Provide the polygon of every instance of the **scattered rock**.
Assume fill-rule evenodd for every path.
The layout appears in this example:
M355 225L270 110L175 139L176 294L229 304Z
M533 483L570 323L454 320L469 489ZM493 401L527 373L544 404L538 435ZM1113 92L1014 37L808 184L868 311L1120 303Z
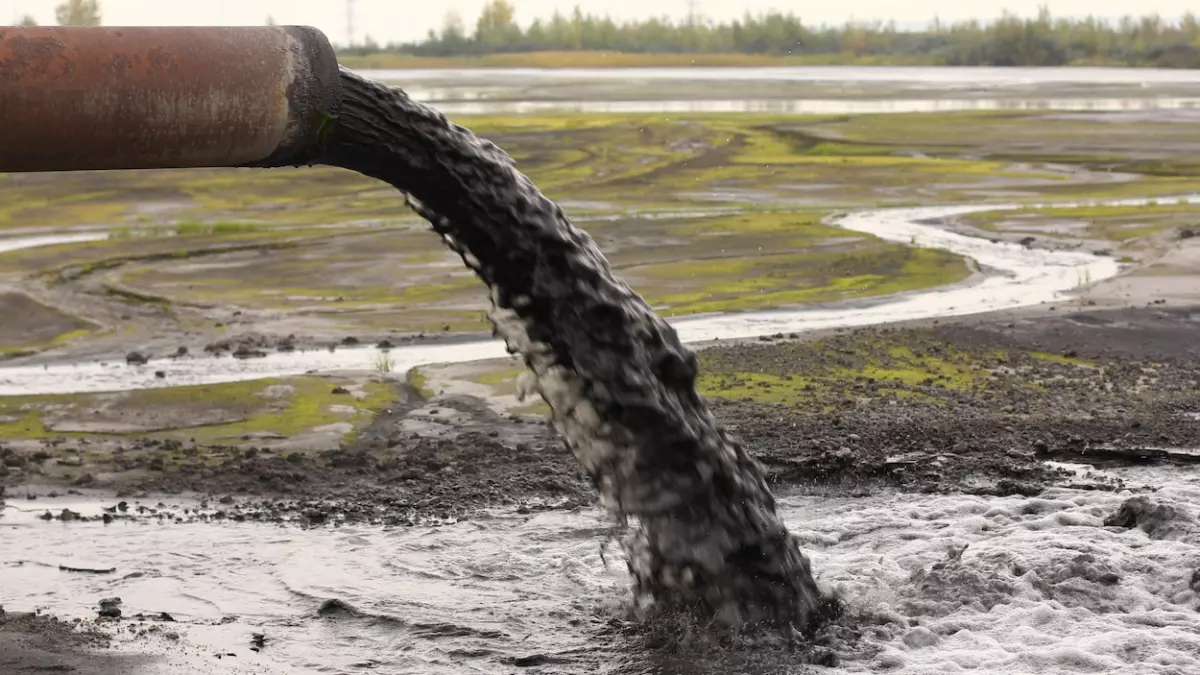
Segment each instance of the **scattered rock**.
M232 356L239 359L261 358L266 356L268 352L245 345L240 345L233 351Z
M148 363L149 359L147 356L139 352L134 351L127 354L126 359L127 365L144 365Z
M101 599L99 603L100 608L98 614L101 618L118 619L123 615L120 606L123 601L118 597Z

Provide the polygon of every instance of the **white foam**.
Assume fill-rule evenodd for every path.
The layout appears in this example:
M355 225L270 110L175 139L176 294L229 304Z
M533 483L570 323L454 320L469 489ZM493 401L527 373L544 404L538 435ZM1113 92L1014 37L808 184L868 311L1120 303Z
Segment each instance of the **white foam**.
M392 530L364 526L309 530L243 523L172 525L40 522L43 509L99 513L99 504L44 497L35 502L10 501L0 524L6 546L0 548L0 603L12 611L42 607L66 617L92 615L87 605L102 597L123 596L130 611L171 612L188 642L228 648L228 636L209 644L204 622L229 612L247 617L238 636L269 623L272 637L303 651L303 669L288 650L268 653L302 672L339 671L366 660L399 670L445 647L443 641L395 627L353 628L354 639L312 653L300 645L330 642L321 625L297 621L323 598L337 597L417 623L450 621L479 630L502 629L507 637L482 640L477 646L537 654L592 644L587 621L597 603L616 603L629 583L620 551L609 549L607 567L597 547L609 521L594 510L486 518L439 527ZM1068 675L1080 673L1178 675L1200 672L1200 599L1191 587L1192 574L1200 565L1200 538L1195 522L1168 531L1173 539L1153 540L1142 531L1102 526L1130 494L1058 489L1033 498L886 494L863 498L783 497L779 508L789 528L802 538L820 582L840 589L853 608L871 616L864 641L877 651L857 660L847 656L833 673ZM1151 498L1194 515L1200 508L1200 470L1137 467L1110 471L1128 483L1158 486ZM466 662L425 663L420 673L513 672L485 656ZM115 575L66 574L56 566L101 566L118 568ZM711 663L689 664L697 675L727 673ZM561 672L590 672L588 663L563 664ZM394 650L397 629L402 632L407 650Z
M975 671L991 673L1200 673L1200 599L1191 587L1192 574L1200 565L1200 539L1184 535L1181 541L1153 540L1142 531L1103 526L1103 520L1131 494L1061 490L1035 498L934 497L911 495L866 499L781 500L786 521L807 543L819 580L841 590L856 608L878 616L881 625L866 638L881 650L869 660L843 663L843 672L948 673ZM1193 487L1160 490L1153 498L1195 514L1200 503Z

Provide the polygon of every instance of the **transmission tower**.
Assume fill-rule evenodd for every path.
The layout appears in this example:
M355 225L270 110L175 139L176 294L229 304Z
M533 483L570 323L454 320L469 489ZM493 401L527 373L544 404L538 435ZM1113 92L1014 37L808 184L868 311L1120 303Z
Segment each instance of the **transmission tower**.
M687 0L687 5L688 9L687 20L689 26L696 26L699 19L700 5L698 0Z
M354 8L355 0L346 0L346 20L347 42L347 47L353 47L355 34L354 30L355 18L355 13Z

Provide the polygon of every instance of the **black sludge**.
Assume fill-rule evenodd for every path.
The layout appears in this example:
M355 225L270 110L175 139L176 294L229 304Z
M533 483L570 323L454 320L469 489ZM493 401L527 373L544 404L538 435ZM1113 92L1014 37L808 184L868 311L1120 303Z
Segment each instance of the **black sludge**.
M530 386L550 404L553 421L611 509L637 517L641 527L627 545L637 590L663 608L692 610L730 626L765 624L809 629L838 603L819 594L807 561L779 518L761 466L719 427L693 386L699 362L638 294L616 276L589 236L572 225L560 208L540 193L499 148L448 122L442 114L410 99L402 92L343 71L344 100L322 160L386 181L409 195L410 202L490 289L493 306L489 316L511 351L522 355L534 376Z

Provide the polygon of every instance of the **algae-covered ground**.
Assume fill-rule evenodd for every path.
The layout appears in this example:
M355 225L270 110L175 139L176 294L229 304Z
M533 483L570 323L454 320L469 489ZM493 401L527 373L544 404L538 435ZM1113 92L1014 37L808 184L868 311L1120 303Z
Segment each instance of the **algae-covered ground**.
M570 115L462 118L458 120L506 149L522 169L592 235L617 271L664 316L754 310L859 299L953 284L975 273L967 262L949 254L916 248L837 228L827 216L847 209L941 203L1029 203L1025 209L980 213L946 225L977 236L1090 247L1140 264L1158 280L1179 272L1191 258L1173 260L1166 254L1190 232L1192 207L1166 198L1149 207L1054 209L1032 205L1049 201L1187 194L1200 189L1194 156L1200 134L1168 113L974 113L844 116L722 115ZM339 168L97 172L0 176L0 229L12 236L90 230L109 232L110 238L0 253L6 320L0 335L0 355L19 363L122 358L131 351L164 355L254 333L295 346L323 346L353 335L362 342L486 331L484 289L389 187ZM23 402L20 415L5 403L5 432L21 438L92 433L107 424L166 440L172 431L139 429L137 399ZM210 411L200 406L177 426L204 443L254 432L292 436L345 421L292 416L308 422L279 431L265 411L235 421L231 410ZM899 351L884 363L846 368L803 380L803 387L826 389L830 381L865 375L881 382L970 379L950 361L920 378L903 363L930 360ZM700 380L706 391L767 400L791 401L795 375L719 373L713 370ZM505 385L513 374L492 374L478 386ZM96 428L70 426L86 410ZM208 396L196 389L180 396Z

